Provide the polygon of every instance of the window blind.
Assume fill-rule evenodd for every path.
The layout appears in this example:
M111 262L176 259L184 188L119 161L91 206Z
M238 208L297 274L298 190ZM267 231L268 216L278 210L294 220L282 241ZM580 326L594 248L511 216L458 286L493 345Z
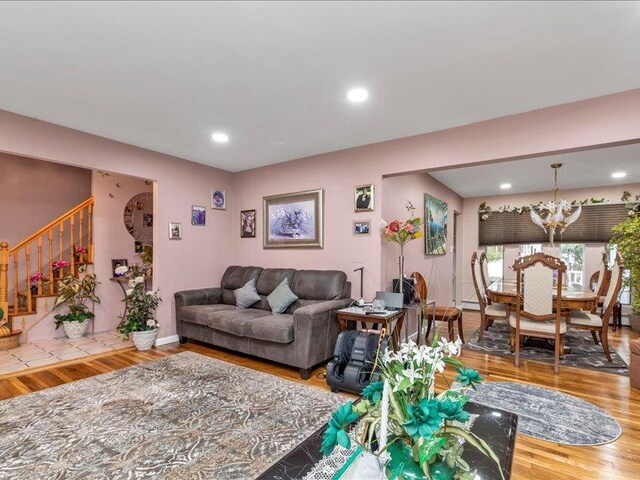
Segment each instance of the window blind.
M612 237L612 228L628 217L628 210L624 204L599 204L583 206L581 215L577 221L567 228L563 234L556 233L555 243L607 243ZM504 213L493 212L486 221L479 221L479 246L539 243L548 243L548 236L543 229L533 223L528 212L521 214L504 212Z

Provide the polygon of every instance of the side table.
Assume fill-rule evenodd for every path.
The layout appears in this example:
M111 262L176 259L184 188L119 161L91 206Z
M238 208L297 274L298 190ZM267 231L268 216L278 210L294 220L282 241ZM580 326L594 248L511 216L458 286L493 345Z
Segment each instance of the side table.
M350 307L336 311L337 318L342 331L350 329L349 322L357 322L383 324L386 326L386 334L392 338L392 344L394 349L398 347L401 331L405 316L405 310L389 311L384 314L367 314L363 308L359 307Z

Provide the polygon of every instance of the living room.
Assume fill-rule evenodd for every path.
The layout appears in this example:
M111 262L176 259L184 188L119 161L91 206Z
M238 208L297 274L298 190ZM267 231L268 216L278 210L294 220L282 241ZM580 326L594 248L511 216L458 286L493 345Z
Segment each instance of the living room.
M0 11L3 69L0 91L0 198L4 207L18 196L27 200L3 214L0 238L8 253L18 242L91 196L92 226L64 248L73 248L81 238L86 257L65 256L55 241L34 242L29 261L19 252L6 261L6 284L0 279L0 301L20 346L67 338L53 323L56 282L27 281L40 268L48 276L48 248L72 264L85 265L98 282L85 340L107 332L109 350L86 349L83 355L12 369L0 362L0 411L11 420L0 424L13 446L2 447L0 478L116 478L130 474L153 478L277 478L270 469L329 420L333 409L360 396L353 392L332 393L324 375L340 331L336 311L394 290L393 279L419 272L428 290L407 311L398 341L425 339L426 323L456 314L451 338L464 337L460 359L481 374L486 385L506 383L542 388L557 402L579 410L587 401L604 439L546 438L539 432L550 424L526 428L527 411L492 402L519 425L497 450L504 478L635 478L640 390L632 387L636 333L630 326L635 298L624 280L610 302L606 283L583 298L610 306L605 331L587 333L590 360L580 360L581 344L568 341L556 375L553 349L540 353L524 340L519 367L499 321L486 323L471 256L484 252L489 259L486 293L497 303L508 281L516 288L518 259L538 252L558 259L586 293L607 251L606 275L633 276L623 249L611 249L612 229L572 240L587 220L616 208L615 226L634 216L640 192L640 74L637 50L639 2L472 3L420 2L85 2L1 2ZM153 310L154 347L140 352L116 332L126 311L127 285L116 280L114 259L141 264L142 243L153 245L150 270L142 273L144 288L163 299ZM50 188L76 190L79 198L22 234L13 228L20 216L44 216L46 199L30 202L30 184L9 182L17 162L83 170L85 174ZM49 408L55 417L60 398L97 400L75 416L96 412L96 422L81 426L71 418L62 431L43 416L22 446L11 422L26 428L30 409ZM254 338L248 342L234 322L210 333L211 316L243 313L222 298L254 280L261 315L250 322ZM312 204L313 233L272 235L275 210L290 201ZM578 217L549 238L549 227L534 224L535 205L557 200ZM431 236L426 195L444 204L444 245L430 252L420 235ZM488 227L514 213L530 236L521 241L489 240ZM421 229L402 248L382 237L393 220L420 219ZM296 299L273 316L268 298L285 279ZM139 404L167 420L155 430L127 405ZM79 451L64 445L64 435L96 453L94 461L78 460ZM200 414L213 398L243 413L229 420L224 409ZM33 301L46 310L28 317L10 309ZM146 437L156 435L165 443L156 456L145 453ZM193 410L170 402L170 397L193 394ZM127 206L131 201L143 224L127 226ZM190 302L208 307L181 318L180 309ZM577 262L566 245L583 245ZM447 336L447 322L435 321L440 336ZM523 393L513 390L501 395L512 402ZM608 336L613 360L608 362L603 349ZM27 446L42 453L26 462ZM280 335L273 346L259 335ZM364 190L369 197L363 209L357 198ZM461 471L435 478L467 478ZM230 266L257 267L234 274ZM184 371L185 379L171 377L174 370ZM234 434L226 439L215 423ZM439 377L436 390L449 388Z

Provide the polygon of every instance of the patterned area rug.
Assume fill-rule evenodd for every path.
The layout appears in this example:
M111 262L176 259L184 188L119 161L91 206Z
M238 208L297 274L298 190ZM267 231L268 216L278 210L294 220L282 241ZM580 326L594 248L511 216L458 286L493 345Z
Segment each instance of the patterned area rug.
M569 330L565 338L565 346L571 347L571 353L566 353L561 361L561 365L595 370L607 373L612 373L629 376L628 365L614 349L610 347L612 362L608 362L601 345L594 342L589 331ZM495 322L484 334L482 340L478 342L479 329L474 333L470 341L464 345L466 349L502 356L513 357L509 345L509 325L505 322ZM552 364L554 363L554 352L540 347L527 346L521 349L521 358Z
M327 421L332 410L345 401L346 397L190 352L184 352L166 358L0 402L0 479L78 479L89 480L144 479L249 479L257 476Z
M477 391L471 393L471 400L476 403L508 411L518 415L518 431L529 436L556 443L568 445L599 445L615 441L622 434L622 429L616 420L599 407L570 395L553 390L530 385L510 382L487 382L478 386Z

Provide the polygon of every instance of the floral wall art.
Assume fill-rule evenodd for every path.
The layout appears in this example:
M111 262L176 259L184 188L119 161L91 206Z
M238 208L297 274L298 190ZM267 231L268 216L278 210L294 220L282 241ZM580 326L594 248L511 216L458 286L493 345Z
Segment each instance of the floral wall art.
M322 248L323 244L323 189L318 189L279 195L275 195L263 198L264 222L264 248L311 247Z

